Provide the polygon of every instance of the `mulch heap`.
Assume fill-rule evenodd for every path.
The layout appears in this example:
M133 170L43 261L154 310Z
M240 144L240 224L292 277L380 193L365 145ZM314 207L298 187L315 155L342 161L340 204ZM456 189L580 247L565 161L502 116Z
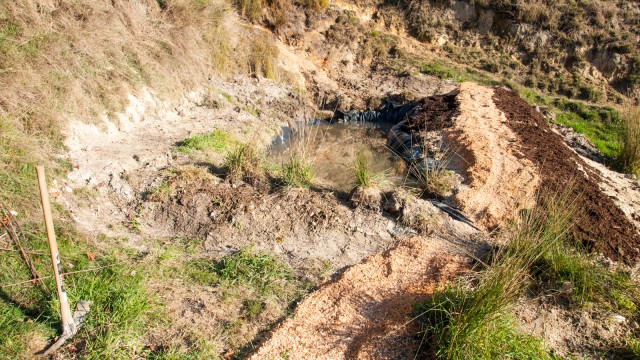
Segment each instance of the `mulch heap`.
M573 232L574 237L610 258L630 264L636 263L639 258L640 238L634 226L610 198L601 191L598 185L601 176L565 145L561 136L553 132L544 117L512 91L496 87L493 99L498 108L505 113L509 126L519 137L522 154L540 168L541 186L541 193L560 194L567 190L574 192L579 201Z
M444 95L438 95L430 96L420 100L418 106L419 106L418 113L409 120L402 130L408 133L414 133L436 131L452 126L454 117L458 114L459 110L456 100L457 92Z

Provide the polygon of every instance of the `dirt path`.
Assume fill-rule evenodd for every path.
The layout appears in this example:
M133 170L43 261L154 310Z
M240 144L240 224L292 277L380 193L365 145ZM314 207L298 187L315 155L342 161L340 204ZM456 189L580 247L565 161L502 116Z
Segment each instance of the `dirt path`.
M425 300L439 284L464 272L468 265L468 258L453 250L450 244L437 237L413 237L402 242L393 249L371 256L359 264L349 268L335 280L309 296L299 304L293 316L276 328L251 359L279 359L286 356L290 359L405 359L414 357L419 341L415 335L417 326L411 322L411 308L414 303Z
M535 193L539 186L539 174L531 161L522 157L514 143L517 139L516 135L506 124L506 118L503 112L499 110L492 99L493 89L470 83L465 83L460 86L460 92L456 98L460 114L453 120L453 126L446 130L453 151L456 155L452 161L458 165L467 179L466 186L454 197L457 203L467 215L486 230L491 230L513 215L519 209L532 207L535 203Z

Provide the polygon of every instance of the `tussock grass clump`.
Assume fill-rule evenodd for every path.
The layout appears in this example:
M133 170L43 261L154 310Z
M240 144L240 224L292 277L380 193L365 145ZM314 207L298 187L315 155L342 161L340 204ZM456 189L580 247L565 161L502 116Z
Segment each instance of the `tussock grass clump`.
M562 208L551 210L538 208L524 214L521 219L514 222L504 235L509 243L495 254L492 263L483 272L466 282L461 281L435 293L431 302L420 306L421 318L425 328L426 343L433 343L431 351L440 358L453 359L462 359L527 358L531 359L550 358L539 341L529 336L519 333L509 315L510 306L522 295L530 281L530 269L550 248L564 237L569 232L568 221L572 212Z
M354 165L354 170L356 183L356 187L361 188L366 188L370 187L374 185L373 174L370 168L370 159L365 156L365 155L360 153L356 157Z
M311 165L304 160L297 156L291 156L288 161L281 166L280 171L281 180L283 185L289 187L308 188L312 185L314 177Z
M251 46L252 51L249 60L250 69L251 73L271 79L277 79L278 75L277 60L279 52L277 47L274 44L269 34L259 34L255 36Z
M242 144L237 146L232 150L227 153L225 160L224 165L227 170L227 177L231 182L244 181L252 185L255 185L261 181L265 176L263 166L263 157L258 150L247 144Z
M209 150L210 149L219 152L227 149L231 142L231 137L227 132L221 129L216 129L212 132L207 134L199 134L188 138L182 141L176 149L176 151L183 153L191 153L195 151Z
M640 177L640 107L636 106L634 107L628 107L622 116L621 147L618 156L618 160L623 170L629 173L633 173Z
M419 189L423 196L429 196L439 198L445 197L452 189L455 182L454 173L446 168L446 162L439 161L431 168L428 166L423 169L417 165L411 165L410 173L414 175L417 180Z

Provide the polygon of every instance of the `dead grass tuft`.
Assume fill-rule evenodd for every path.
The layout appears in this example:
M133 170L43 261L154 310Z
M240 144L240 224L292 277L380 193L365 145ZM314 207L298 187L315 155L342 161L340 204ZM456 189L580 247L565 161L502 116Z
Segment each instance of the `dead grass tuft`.
M271 79L278 79L278 74L276 61L278 56L278 50L269 34L264 33L255 36L251 44L251 54L249 60L249 64L250 72L256 75L265 77Z
M637 106L633 107L629 107L623 112L622 121L621 144L622 144L618 158L623 170L629 173L633 173L640 177L640 107Z

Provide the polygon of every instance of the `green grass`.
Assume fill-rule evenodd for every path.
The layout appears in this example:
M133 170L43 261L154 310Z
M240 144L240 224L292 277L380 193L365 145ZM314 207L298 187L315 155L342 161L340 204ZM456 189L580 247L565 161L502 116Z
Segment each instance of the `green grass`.
M373 179L373 175L370 169L370 159L363 154L358 154L355 161L354 166L354 170L356 182L356 187L365 188L370 187L374 185Z
M262 294L274 294L283 288L283 283L293 278L292 270L289 266L283 263L272 254L256 252L250 248L243 248L238 251L224 257L212 265L213 273L218 277L219 282L230 285L244 285L252 287L256 289Z
M310 188L313 182L314 177L311 165L300 158L296 156L291 156L289 160L280 167L279 174L283 185L287 187L306 188Z
M73 312L77 300L90 300L94 303L84 325L70 344L75 344L80 357L88 359L117 358L130 358L142 350L146 313L150 306L150 297L146 292L143 279L135 265L127 265L131 260L112 254L101 254L87 244L86 240L71 228L63 224L56 229L64 272L76 271L103 266L107 266L97 271L72 274L64 278ZM11 358L25 356L27 340L37 336L51 342L60 330L59 307L55 292L55 281L46 278L45 283L54 294L53 299L31 284L2 288L0 302L0 330L4 334L0 341L0 354L6 354ZM46 235L39 230L39 225L24 224L25 233L37 269L41 276L51 275ZM29 279L28 272L16 253L0 252L0 285ZM94 252L96 263L88 259L86 252Z
M420 319L425 329L425 342L428 350L440 358L453 359L491 359L496 358L529 359L550 358L540 341L519 332L514 326L509 313L512 305L524 292L528 285L530 269L543 255L548 249L563 238L569 231L568 223L572 213L563 203L549 203L557 207L541 207L525 213L507 229L503 233L508 244L496 253L490 265L474 279L462 280L442 290L435 292L431 301L418 307L421 312Z
M232 142L230 135L225 130L217 129L212 132L207 134L201 134L190 137L182 141L177 148L176 151L188 154L195 151L212 150L219 152L226 150Z
M26 355L28 349L28 345L34 336L41 336L47 338L53 336L54 330L43 323L39 321L35 321L23 310L13 304L7 302L3 299L0 299L0 332L3 334L0 337L0 359L16 359Z
M578 102L569 101L561 99L556 99L552 102L559 110L556 120L557 123L573 128L577 132L585 135L596 147L602 153L610 157L616 156L620 150L620 140L621 126L619 113L615 109L608 107L589 106Z
M214 262L203 259L195 260L190 263L188 269L189 277L197 283L208 285L218 284L224 287L234 288L243 286L255 289L261 295L271 295L276 294L282 290L287 282L294 280L292 269L273 255L265 252L258 252L247 246L237 251L229 254ZM246 304L252 307L254 305Z
M442 63L430 63L428 64L424 64L420 66L420 72L427 75L431 75L443 79L453 79L458 82L465 82L469 81L484 85L495 85L499 83L494 77L472 68L468 67L457 67Z
M263 155L253 147L247 144L240 144L226 154L224 163L227 173L227 178L233 182L236 181L242 180L250 184L255 185L263 179L264 179L265 175L263 167L264 159Z
M427 336L422 343L424 350L432 352L437 358L466 360L467 359L553 359L544 346L541 340L523 333L518 330L513 319L508 313L507 309L493 313L489 316L483 313L471 314L470 307L486 305L492 298L480 299L475 299L473 294L463 290L463 286L455 286L439 292L434 297L431 303L418 305L414 310L424 315L419 320L427 332L433 335ZM430 348L429 341L435 341L436 349ZM493 311L484 306L481 310Z
M548 287L561 288L563 284L567 283L571 285L568 296L569 300L577 306L583 306L590 303L595 303L599 306L632 315L637 315L637 307L640 302L640 293L637 289L637 285L628 274L619 271L613 272L596 263L587 253L566 242L561 242L551 247L532 267L532 275Z
M600 307L604 307L633 316L637 314L637 307L640 303L640 292L637 288L637 284L631 279L630 275L621 271L612 271L595 262L585 249L571 237L571 216L579 208L579 204L565 196L550 197L545 200L544 208L550 217L559 220L548 223L554 226L548 226L545 232L557 234L558 240L546 247L541 255L531 266L530 272L534 278L540 282L540 286L553 289L561 288L567 283L571 285L568 297L570 302L578 306L583 306L589 303L596 303Z
M90 300L94 302L92 309L75 342L84 344L84 358L89 359L120 358L129 358L142 350L146 324L145 313L150 309L149 296L144 287L144 280L140 273L130 266L120 264L118 259L113 256L106 256L98 264L113 265L95 274L87 273L78 275L68 280L70 298L72 302L79 300Z

